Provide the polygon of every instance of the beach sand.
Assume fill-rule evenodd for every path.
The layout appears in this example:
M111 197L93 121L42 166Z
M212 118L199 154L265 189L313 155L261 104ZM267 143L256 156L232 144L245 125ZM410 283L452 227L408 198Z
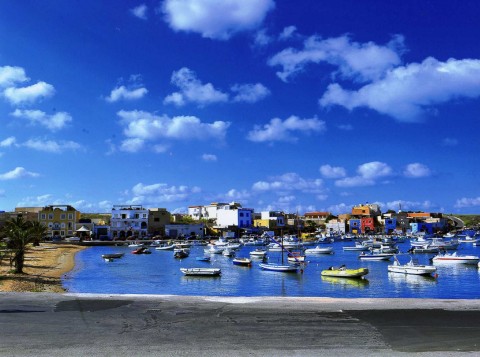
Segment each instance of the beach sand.
M39 247L29 247L25 256L24 274L12 274L8 257L0 261L0 292L45 292L62 293L66 291L62 286L61 280L62 276L74 268L75 258L75 254L79 251L85 249L85 247L76 245L66 245L47 243L41 243Z

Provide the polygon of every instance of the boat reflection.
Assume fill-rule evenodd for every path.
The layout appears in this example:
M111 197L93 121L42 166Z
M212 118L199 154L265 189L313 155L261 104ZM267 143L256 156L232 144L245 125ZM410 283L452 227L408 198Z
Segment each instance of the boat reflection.
M396 284L402 284L406 283L408 285L415 285L436 284L438 279L433 276L427 275L420 275L404 274L393 272L388 272L388 278L389 282Z
M322 281L324 281L333 284L345 286L362 287L367 287L369 283L368 279L356 278L334 277L325 276L321 276Z

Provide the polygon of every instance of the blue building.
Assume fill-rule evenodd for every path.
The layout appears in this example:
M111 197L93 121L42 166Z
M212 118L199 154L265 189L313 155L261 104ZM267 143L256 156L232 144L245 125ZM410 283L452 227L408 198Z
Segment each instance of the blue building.
M349 233L354 234L360 234L361 232L361 219L350 219L349 222Z
M434 230L434 225L431 223L420 222L416 223L410 223L411 231L413 233L424 232L428 234L433 234Z
M386 220L385 218L385 223L384 228L385 226L385 233L389 234L392 233L396 230L397 223L397 219L395 218L387 218Z

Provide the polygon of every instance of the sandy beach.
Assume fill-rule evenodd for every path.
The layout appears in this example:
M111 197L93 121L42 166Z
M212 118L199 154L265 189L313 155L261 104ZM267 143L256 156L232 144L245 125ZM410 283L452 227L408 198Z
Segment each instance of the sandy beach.
M41 243L39 247L29 247L26 254L25 259L24 274L14 274L10 273L9 259L6 258L0 261L0 292L43 292L64 293L66 289L62 288L61 277L74 268L75 254L79 251L85 249L85 247L74 245L64 245L48 243Z

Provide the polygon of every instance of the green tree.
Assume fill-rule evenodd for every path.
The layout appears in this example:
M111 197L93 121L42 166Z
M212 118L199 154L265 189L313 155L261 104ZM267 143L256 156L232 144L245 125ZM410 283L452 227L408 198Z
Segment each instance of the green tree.
M12 251L12 255L10 261L11 266L13 265L15 269L13 273L22 274L23 272L24 263L25 257L25 253L27 249L27 245L37 240L40 240L46 232L46 227L36 222L25 221L22 217L18 217L7 221L2 229L2 233L8 238L8 246Z

